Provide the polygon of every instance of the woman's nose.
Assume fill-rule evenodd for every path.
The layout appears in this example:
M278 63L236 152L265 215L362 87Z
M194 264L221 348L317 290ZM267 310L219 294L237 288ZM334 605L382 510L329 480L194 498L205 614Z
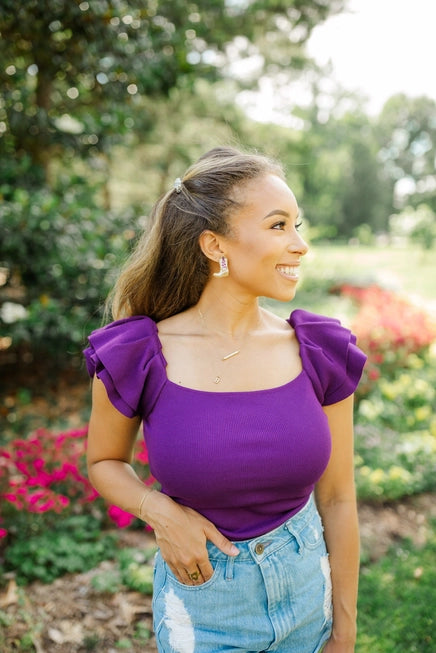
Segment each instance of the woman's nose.
M307 253L309 248L306 242L297 231L289 246L289 250L293 252L298 252L302 257Z

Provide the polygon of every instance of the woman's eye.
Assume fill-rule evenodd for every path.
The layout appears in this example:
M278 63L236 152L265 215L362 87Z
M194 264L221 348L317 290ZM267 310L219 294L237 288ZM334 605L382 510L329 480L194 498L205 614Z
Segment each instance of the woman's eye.
M271 227L274 229L276 229L281 230L285 228L286 224L286 222L285 221L281 221L276 223Z
M302 225L302 221L299 221L299 222L295 224L295 228L298 232L299 229Z

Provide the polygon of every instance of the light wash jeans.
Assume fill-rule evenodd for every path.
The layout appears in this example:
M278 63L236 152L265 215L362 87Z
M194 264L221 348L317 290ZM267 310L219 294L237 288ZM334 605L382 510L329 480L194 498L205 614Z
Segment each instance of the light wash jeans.
M160 653L261 653L265 652L298 653L316 653L321 651L331 632L332 614L330 568L319 514L312 496L304 508L281 526L262 536L235 543L241 552L235 558L225 555L212 544L208 543L209 556L215 573L206 583L196 586L188 586L178 582L158 552L156 557L153 604L154 624L157 646Z

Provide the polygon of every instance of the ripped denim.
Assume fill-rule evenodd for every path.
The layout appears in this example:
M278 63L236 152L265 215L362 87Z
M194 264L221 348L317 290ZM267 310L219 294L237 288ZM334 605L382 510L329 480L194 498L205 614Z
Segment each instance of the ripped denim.
M213 576L204 584L197 586L188 586L178 582L158 552L156 557L153 604L153 616L157 646L160 653L261 653L265 652L298 653L319 653L332 632L332 612L330 569L320 517L312 497L299 513L277 528L262 536L235 543L241 553L235 558L225 555L212 544L208 543L209 556L214 570Z

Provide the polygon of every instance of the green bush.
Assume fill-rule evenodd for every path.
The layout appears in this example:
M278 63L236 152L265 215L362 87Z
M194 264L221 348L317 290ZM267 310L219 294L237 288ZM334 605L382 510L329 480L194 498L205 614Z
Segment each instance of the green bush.
M155 549L144 550L138 549L125 549L120 552L118 557L121 573L121 577L123 582L129 589L146 594L152 594L153 588L153 567L149 562L154 555Z
M380 378L372 388L368 396L360 401L358 405L357 415L360 424L375 424L393 429L400 433L406 433L412 431L429 429L436 436L436 416L433 411L436 403L436 360L428 354L421 356L412 355L414 368L400 368L392 379Z
M405 360L410 367L400 367L394 375L382 377L372 385L367 395L356 404L356 425L356 482L359 499L395 500L405 496L436 489L436 417L434 413L434 407L436 399L436 369L434 353L428 351L420 355L410 354Z
M94 567L103 560L114 558L116 551L116 541L114 536L109 534L102 534L100 529L91 516L83 515L61 519L57 527L25 539L18 539L6 548L4 558L4 571L14 571L18 584L24 584L37 580L49 583L65 573L78 573Z
M419 431L400 434L396 431L375 426L362 427L358 425L356 431L355 461L356 467L355 475L358 498L362 500L393 500L425 491L436 491L436 438L427 431Z
M26 343L33 351L44 350L53 353L76 353L80 350L86 334L101 323L101 307L111 285L117 268L125 257L134 236L135 209L120 215L102 208L99 202L99 189L80 175L62 176L52 190L46 186L34 188L15 188L7 183L0 186L0 196L4 198L0 205L0 266L4 283L0 290L0 336L10 339L12 347Z
M122 587L145 594L151 595L153 590L153 566L151 562L157 548L145 549L131 548L127 548L119 551L116 556L118 565L117 570L103 571L94 576L91 582L94 589L99 592L108 593L116 593Z

